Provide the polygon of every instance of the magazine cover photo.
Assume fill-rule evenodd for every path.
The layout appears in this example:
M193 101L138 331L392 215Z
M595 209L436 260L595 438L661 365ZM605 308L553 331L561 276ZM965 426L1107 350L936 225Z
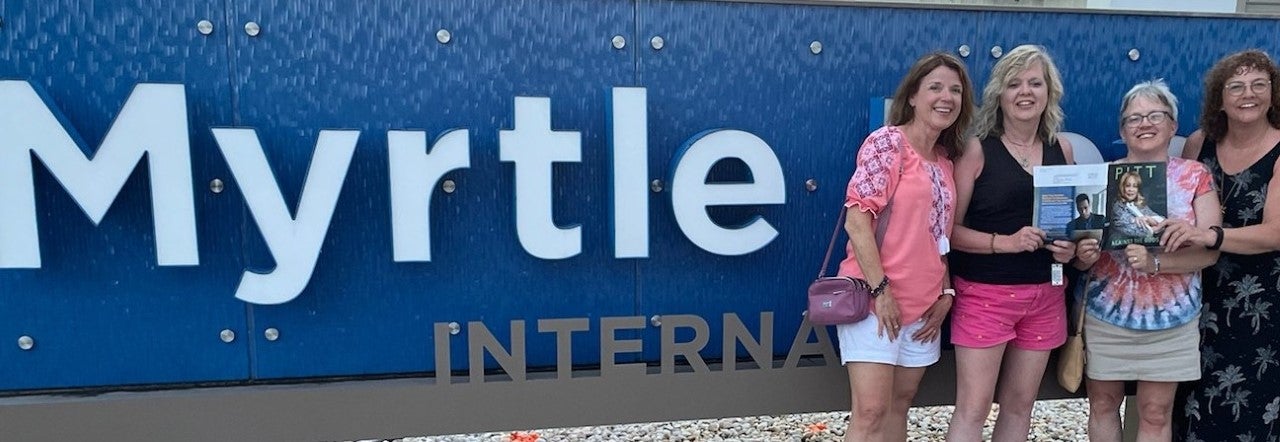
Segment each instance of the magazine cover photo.
M1150 247L1159 247L1159 233L1155 227L1164 221L1167 212L1166 171L1166 163L1121 163L1108 165L1108 174L1107 195L1110 199L1108 215L1109 222L1104 230L1103 249L1121 249L1130 244L1138 244Z

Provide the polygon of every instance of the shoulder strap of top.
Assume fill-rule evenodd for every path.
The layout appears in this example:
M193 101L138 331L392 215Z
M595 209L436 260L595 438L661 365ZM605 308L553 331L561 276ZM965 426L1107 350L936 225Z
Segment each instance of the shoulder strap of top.
M1198 155L1197 160L1204 163L1206 159L1212 158L1216 158L1216 141L1213 140L1206 137L1202 144L1201 150Z
M989 136L980 139L980 144L982 148L985 164L992 164L995 162L1002 162L1012 164L1018 163L1008 151L998 136Z
M1262 165L1269 170L1273 168L1275 162L1280 156L1280 141L1274 146L1273 146L1267 154L1263 156L1263 158L1258 161L1258 164Z
M1065 155L1056 136L1050 139L1048 143L1044 146L1042 158L1042 165L1065 165L1066 163Z

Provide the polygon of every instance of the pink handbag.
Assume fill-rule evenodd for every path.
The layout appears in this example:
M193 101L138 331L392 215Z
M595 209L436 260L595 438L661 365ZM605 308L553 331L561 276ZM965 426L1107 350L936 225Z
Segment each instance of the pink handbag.
M828 277L824 276L835 244L841 230L847 209L842 206L821 267L816 280L811 283L808 289L808 309L806 313L808 320L815 325L827 325L848 324L861 321L869 315L872 298L872 289L868 282L862 279L839 275ZM891 194L887 204L876 218L875 238L878 250L883 245L885 233L892 212L893 200L895 195ZM899 180L903 172L903 166L900 160L898 174Z
M816 325L831 325L855 323L864 319L870 314L871 294L872 289L868 282L862 279L839 275L828 277L824 276L835 244L842 226L846 209L842 207L838 220L817 278L808 288L808 305L807 316L809 321ZM876 235L877 247L883 242L884 232L887 227L892 204L888 204L877 218Z
M834 276L832 277L821 277L811 283L808 289L808 317L810 322L817 325L830 325L854 323L863 320L869 315L871 298L869 285L865 280L843 276Z

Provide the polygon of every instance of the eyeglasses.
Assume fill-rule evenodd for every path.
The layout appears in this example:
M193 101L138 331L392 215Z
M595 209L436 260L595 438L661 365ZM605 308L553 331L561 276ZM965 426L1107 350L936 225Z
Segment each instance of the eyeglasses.
M1259 80L1251 83L1247 85L1249 90L1256 94L1260 95L1269 91L1271 86L1271 81L1267 80ZM1242 82L1232 82L1225 85L1224 89L1230 96L1240 96L1244 94L1246 88L1246 84Z
M1124 117L1121 121L1124 126L1128 128L1138 127L1144 119L1151 123L1153 125L1157 125L1162 123L1171 117L1171 113L1164 111L1154 111L1144 115L1135 114Z

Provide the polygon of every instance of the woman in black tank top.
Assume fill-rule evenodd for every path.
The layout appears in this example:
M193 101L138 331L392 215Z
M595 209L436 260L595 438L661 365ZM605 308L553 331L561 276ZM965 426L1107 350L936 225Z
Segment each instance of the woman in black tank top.
M1073 163L1070 144L1056 135L1064 118L1059 104L1063 93L1060 76L1050 57L1041 47L1026 45L1015 48L996 64L974 122L976 135L956 165L957 208L949 263L957 296L952 312L951 340L956 347L957 373L956 407L947 434L948 441L979 441L996 392L996 382L1000 384L999 400L1001 407L992 440L1027 440L1031 413L1051 350L1066 341L1065 296L1062 285L1050 285L1052 263L1069 261L1075 253L1075 244L1059 240L1045 246L1045 232L1031 225L1033 201L1032 167Z

